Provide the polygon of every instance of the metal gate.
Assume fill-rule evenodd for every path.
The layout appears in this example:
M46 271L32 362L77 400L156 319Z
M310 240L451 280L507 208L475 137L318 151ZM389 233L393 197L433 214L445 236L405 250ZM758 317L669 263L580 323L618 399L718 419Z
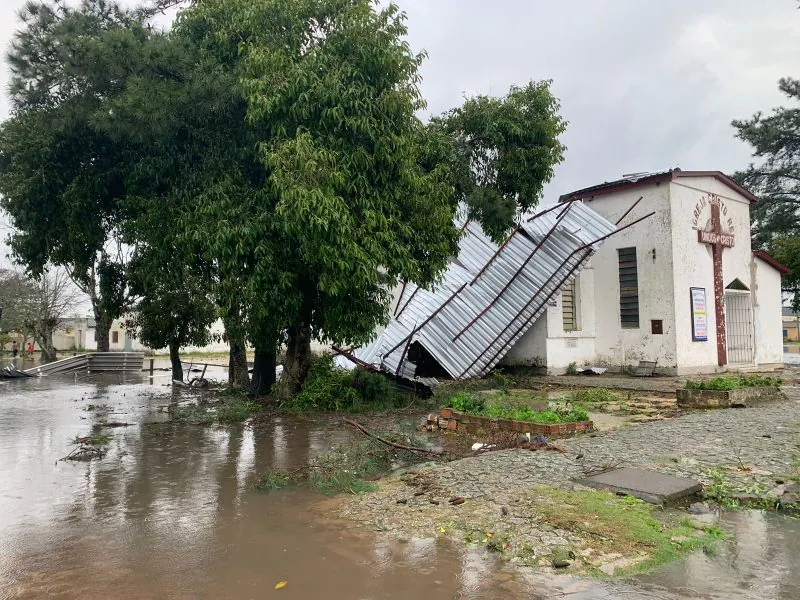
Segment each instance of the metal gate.
M751 364L754 359L754 338L753 311L750 292L726 290L724 298L728 363L733 364Z

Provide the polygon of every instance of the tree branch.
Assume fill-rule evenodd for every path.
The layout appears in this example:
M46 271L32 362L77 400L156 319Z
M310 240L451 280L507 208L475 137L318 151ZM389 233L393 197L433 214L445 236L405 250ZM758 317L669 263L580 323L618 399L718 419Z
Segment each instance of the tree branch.
M443 456L443 451L431 450L423 448L409 446L395 443L380 437L366 430L363 426L356 422L346 418L343 418L343 422L355 428L366 436L391 447L401 450L431 455Z

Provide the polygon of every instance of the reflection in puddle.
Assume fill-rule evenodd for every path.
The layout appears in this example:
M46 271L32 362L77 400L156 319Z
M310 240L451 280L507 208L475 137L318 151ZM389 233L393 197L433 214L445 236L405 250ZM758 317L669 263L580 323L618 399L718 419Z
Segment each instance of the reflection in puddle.
M169 387L143 385L140 378L128 375L124 378L39 379L0 386L0 553L0 598L131 598L232 599L265 597L279 580L290 582L280 593L283 599L462 599L568 597L573 600L607 598L800 598L800 522L758 513L735 513L726 517L726 524L737 536L714 557L697 555L626 585L514 572L500 560L477 550L457 550L444 539L404 539L357 530L326 517L336 502L297 488L263 495L251 489L259 473L271 468L289 469L306 463L352 436L350 430L281 418L254 428L145 425L167 417L158 407L171 402ZM57 461L68 449L70 440L111 415L134 426L113 430L108 455L102 460L72 464ZM106 412L85 410L91 405L108 404Z
M263 494L251 490L258 474L270 468L290 468L304 464L351 437L351 431L282 419L255 428L146 425L167 418L157 408L170 402L170 388L141 385L138 378L126 374L127 382L114 378L50 378L11 383L0 389L0 450L5 458L0 464L0 598L255 598L273 590L276 581L290 582L280 593L282 598L493 598L491 581L500 567L477 556L463 563L461 554L444 542L432 540L403 541L356 532L322 516L332 501L299 489ZM134 426L114 430L105 459L75 464L60 462L74 436L85 433L113 412ZM85 410L91 405L108 404L105 411ZM505 597L523 597L512 590Z

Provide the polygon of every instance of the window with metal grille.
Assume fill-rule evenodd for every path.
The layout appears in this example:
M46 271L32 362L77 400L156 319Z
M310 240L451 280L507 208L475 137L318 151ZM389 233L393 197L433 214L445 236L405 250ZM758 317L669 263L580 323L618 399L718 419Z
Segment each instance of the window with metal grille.
M638 277L636 247L618 249L620 294L620 306L621 328L639 328L639 316Z
M562 290L562 316L563 330L566 332L579 330L578 317L578 302L579 304L577 276Z

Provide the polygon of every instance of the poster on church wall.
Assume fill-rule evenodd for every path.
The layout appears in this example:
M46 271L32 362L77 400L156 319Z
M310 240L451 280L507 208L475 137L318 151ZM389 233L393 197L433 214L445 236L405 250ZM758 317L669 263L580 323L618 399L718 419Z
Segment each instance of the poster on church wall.
M706 294L705 288L694 288L690 288L692 317L692 337L693 341L708 341L708 336L707 309Z

